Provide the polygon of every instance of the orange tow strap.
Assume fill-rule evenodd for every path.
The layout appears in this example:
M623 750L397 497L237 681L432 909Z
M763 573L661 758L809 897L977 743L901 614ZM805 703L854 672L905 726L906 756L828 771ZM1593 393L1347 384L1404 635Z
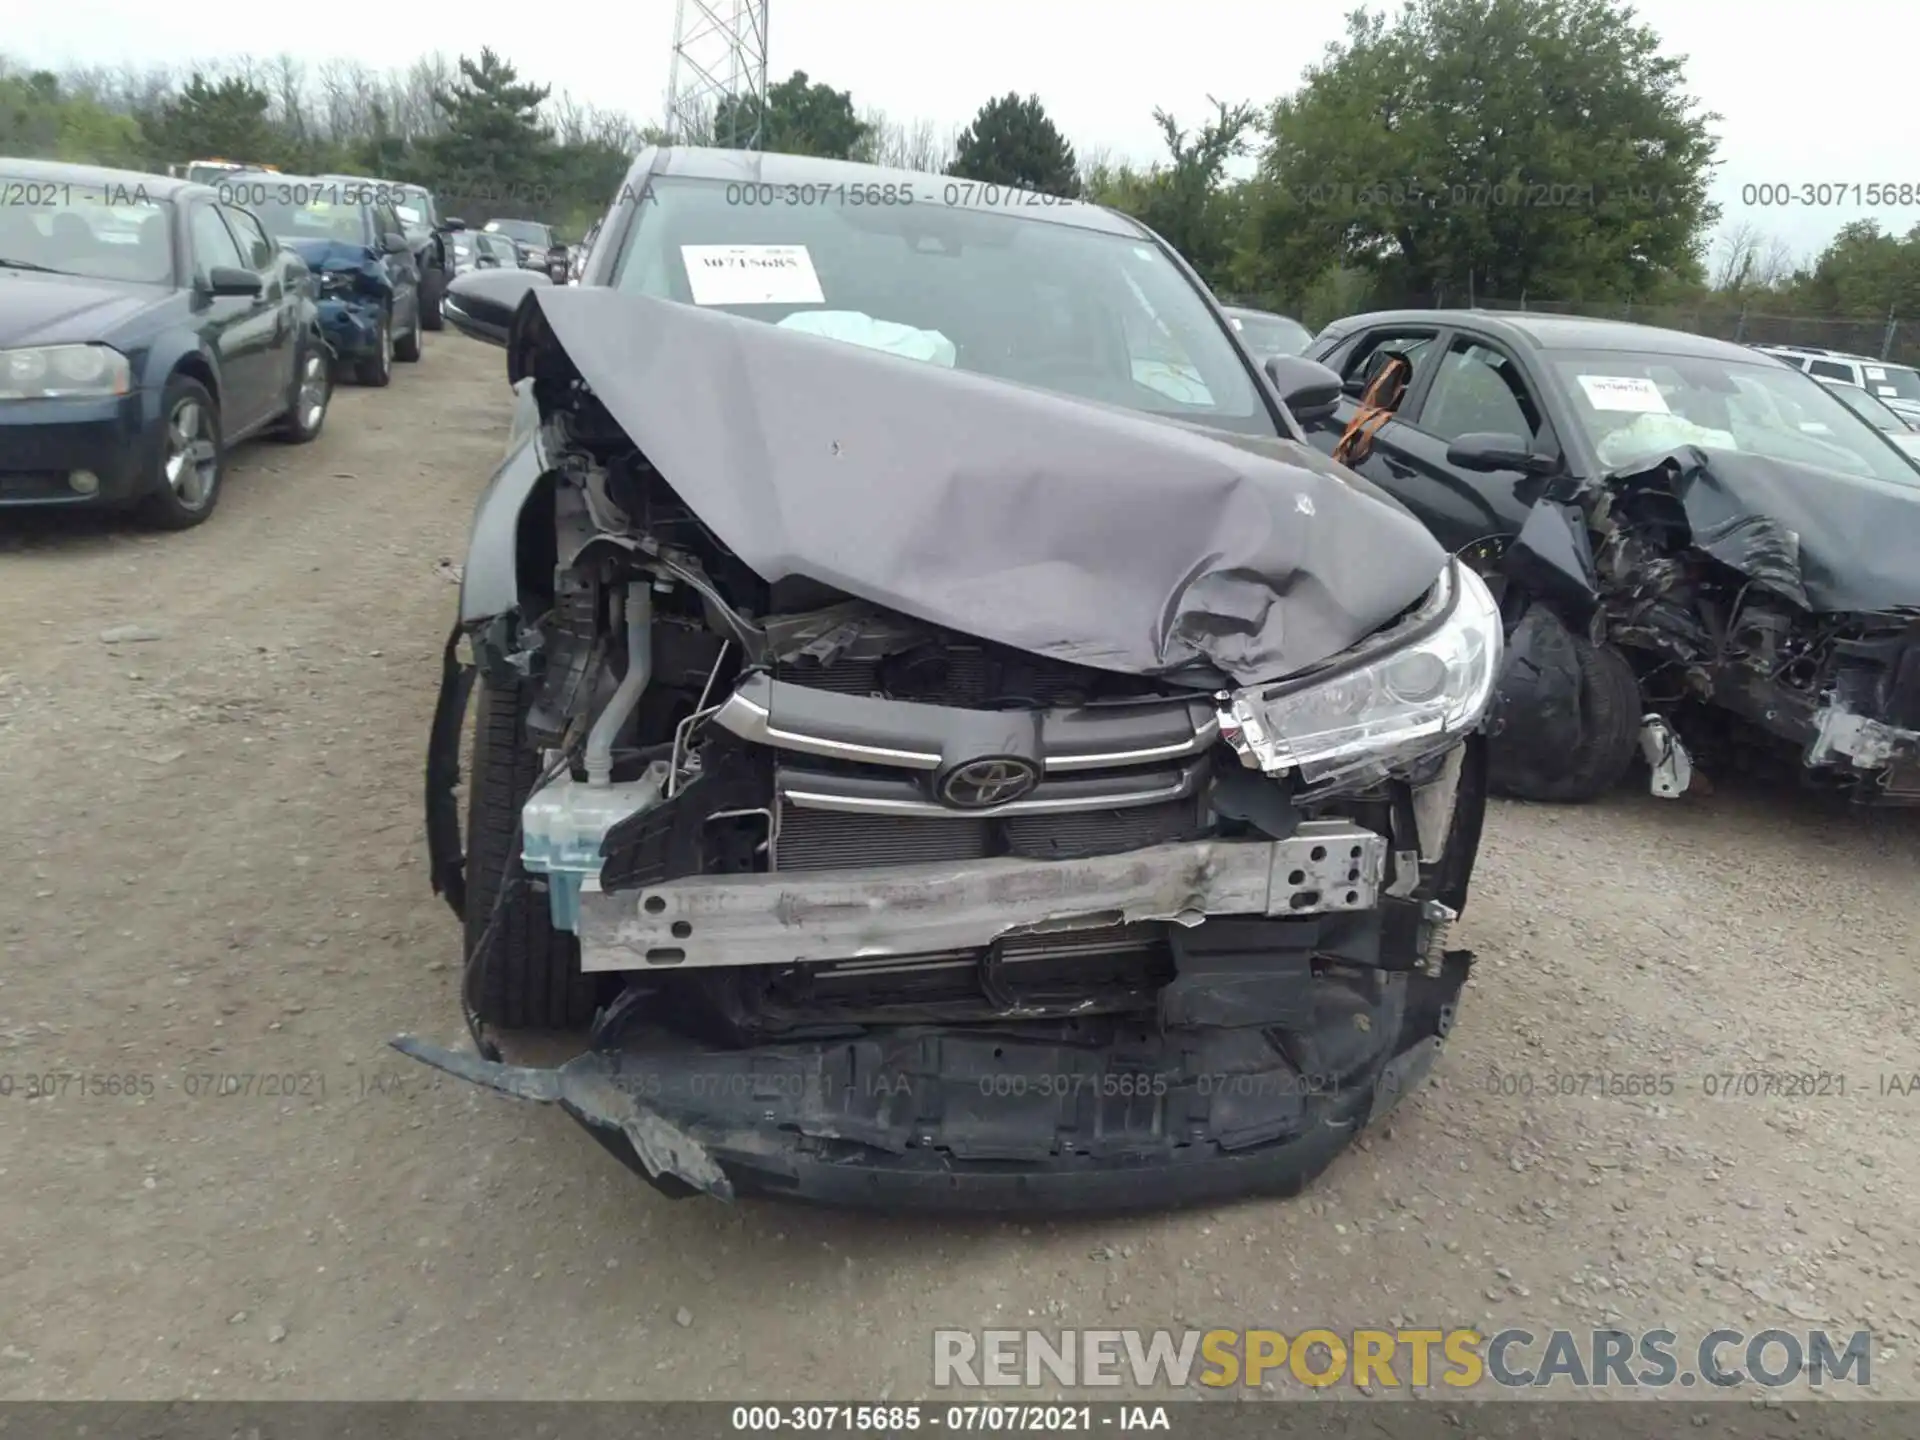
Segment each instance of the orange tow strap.
M1363 394L1355 414L1333 451L1333 458L1341 464L1354 465L1363 461L1370 452L1374 435L1391 419L1404 394L1412 369L1404 356L1393 355Z

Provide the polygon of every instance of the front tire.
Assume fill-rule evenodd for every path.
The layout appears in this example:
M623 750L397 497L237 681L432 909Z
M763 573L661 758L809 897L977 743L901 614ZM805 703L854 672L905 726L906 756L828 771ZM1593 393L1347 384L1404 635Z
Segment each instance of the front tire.
M394 351L391 312L383 312L379 320L374 352L355 363L355 379L360 385L375 388L387 387L391 382Z
M1579 679L1579 740L1565 754L1564 763L1550 770L1538 764L1501 764L1501 748L1496 741L1493 760L1493 782L1499 792L1522 799L1560 803L1587 803L1618 787L1624 781L1637 750L1641 718L1640 689L1632 666L1616 648L1596 645L1583 637L1569 636Z
M206 521L217 504L224 472L224 443L217 403L201 383L182 373L169 378L161 399L162 434L158 452L155 487L142 504L141 517L156 528L171 530L187 529Z
M470 964L479 964L474 1006L482 1022L501 1030L574 1028L591 1019L595 1006L595 985L580 969L577 939L553 927L546 893L534 890L519 857L519 814L541 771L539 751L525 737L526 694L521 688L499 689L482 680L476 688L476 711L466 850L465 952ZM500 899L503 879L509 892Z

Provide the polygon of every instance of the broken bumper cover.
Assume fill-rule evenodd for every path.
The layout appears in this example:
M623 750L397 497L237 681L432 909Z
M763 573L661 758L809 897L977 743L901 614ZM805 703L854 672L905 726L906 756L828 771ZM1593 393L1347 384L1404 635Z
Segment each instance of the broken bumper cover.
M512 1097L560 1105L621 1160L670 1195L766 1195L840 1206L947 1211L1033 1210L1079 1212L1161 1209L1254 1194L1291 1196L1313 1180L1356 1135L1425 1081L1448 1029L1472 957L1453 950L1425 968L1382 974L1376 995L1350 1001L1310 1066L1292 1064L1255 1029L1173 1025L1071 1040L1010 1025L991 1030L897 1027L846 1039L764 1045L740 1052L698 1049L668 1032L638 1032L549 1070L495 1063L402 1036L394 1048L430 1065ZM1285 951L1267 958L1285 969L1305 954Z
M1387 840L1367 829L1340 821L1312 821L1284 841L1194 841L1102 856L1057 860L998 859L856 871L685 878L612 894L588 890L580 899L579 934L582 969L591 972L776 965L887 956L987 945L1007 935L1151 921L1196 925L1210 916L1294 916L1368 910L1376 906L1386 868Z

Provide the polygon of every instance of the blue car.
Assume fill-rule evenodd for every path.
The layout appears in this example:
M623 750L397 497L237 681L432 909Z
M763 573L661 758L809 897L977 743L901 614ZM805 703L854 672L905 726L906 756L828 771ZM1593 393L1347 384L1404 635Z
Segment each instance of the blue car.
M390 384L393 361L416 362L421 358L424 325L421 265L392 201L391 188L380 183L255 173L232 177L215 187L233 204L243 206L258 216L272 235L304 261L315 276L320 323L331 347L359 384L378 387Z
M273 243L252 215L220 201L213 187L159 176L57 163L0 158L0 509L47 506L130 509L161 528L182 529L206 521L220 496L227 454L240 440L270 432L299 444L318 435L331 398L331 356L320 329L306 265Z

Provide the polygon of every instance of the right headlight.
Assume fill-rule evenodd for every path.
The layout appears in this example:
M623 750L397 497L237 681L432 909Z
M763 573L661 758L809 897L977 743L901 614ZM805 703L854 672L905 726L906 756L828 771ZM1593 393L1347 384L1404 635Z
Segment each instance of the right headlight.
M1390 773L1447 749L1479 724L1491 702L1502 653L1503 631L1499 610L1482 578L1457 560L1452 560L1417 612L1342 663L1338 658L1320 673L1224 694L1219 709L1221 732L1248 766L1276 776L1295 771L1310 785L1320 786Z

